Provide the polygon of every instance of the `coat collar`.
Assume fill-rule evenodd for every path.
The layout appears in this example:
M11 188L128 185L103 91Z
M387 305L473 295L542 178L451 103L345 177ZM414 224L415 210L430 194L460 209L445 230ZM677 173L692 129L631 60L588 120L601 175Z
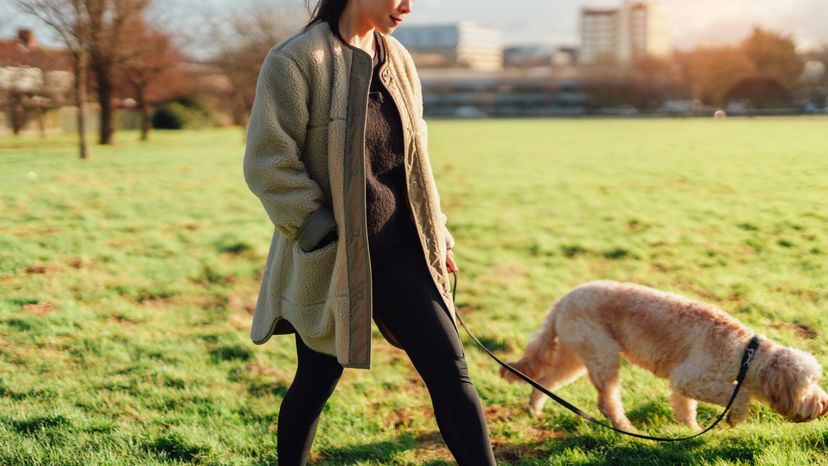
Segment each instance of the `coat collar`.
M374 34L376 46L376 58L380 63L384 63L386 55L385 54L386 47L384 34L381 33L375 30ZM333 23L327 23L330 30L339 41L356 53L361 53L367 55L369 54L362 49L354 46L349 43L342 37L337 24Z
M332 24L325 21L321 21L312 27L324 28L323 34L328 35L328 42L334 66L333 81L331 89L334 96L339 95L346 96L351 83L349 73L341 74L336 71L349 69L353 64L354 60L364 63L373 64L372 57L365 51L346 42L339 32L337 25ZM379 67L380 78L387 86L392 77L396 70L393 64L395 57L389 45L389 41L385 34L374 31L378 46L377 51L380 62ZM346 106L331 105L330 119L345 119ZM373 74L373 66L366 66L364 72L369 80ZM347 54L350 50L350 57L346 59Z

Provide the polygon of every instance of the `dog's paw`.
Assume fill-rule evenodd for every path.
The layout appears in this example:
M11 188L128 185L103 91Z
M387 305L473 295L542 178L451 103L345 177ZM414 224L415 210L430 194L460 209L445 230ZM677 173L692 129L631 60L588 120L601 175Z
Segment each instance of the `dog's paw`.
M728 413L728 414L725 419L729 426L732 428L737 426L744 421L744 417L740 416L732 415L732 413Z
M536 406L531 403L527 406L527 410L529 414L533 417L538 418L542 418L544 414L543 413L543 406Z
M748 416L750 408L749 403L749 398L744 393L740 393L728 412L725 418L726 422L732 427L735 427L746 419Z
M730 427L735 427L746 419L748 413L746 409L735 409L731 408L727 414L725 418Z
M640 432L627 420L623 421L617 422L612 422L613 427L620 430L631 433L637 434Z

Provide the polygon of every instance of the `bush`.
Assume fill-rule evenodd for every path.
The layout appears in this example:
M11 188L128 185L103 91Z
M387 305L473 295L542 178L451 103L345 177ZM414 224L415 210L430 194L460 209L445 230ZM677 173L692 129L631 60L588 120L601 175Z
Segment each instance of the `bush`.
M202 100L181 99L177 101L166 104L158 108L154 113L152 119L152 124L155 129L181 129L186 128L191 129L204 128L216 126L216 117L214 109L206 102Z
M183 129L183 119L179 113L172 109L170 105L165 105L155 110L152 116L152 126L156 129Z

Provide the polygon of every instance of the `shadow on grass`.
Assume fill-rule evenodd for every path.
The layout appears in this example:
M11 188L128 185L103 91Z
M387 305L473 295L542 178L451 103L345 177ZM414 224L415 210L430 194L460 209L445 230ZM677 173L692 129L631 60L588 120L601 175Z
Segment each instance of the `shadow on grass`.
M755 442L748 439L742 440L730 439L723 445L709 445L703 440L691 440L683 442L664 442L638 441L623 443L592 435L572 435L545 442L539 442L515 445L504 445L495 452L499 460L508 461L508 464L547 464L556 460L562 462L572 459L573 452L579 452L577 464L581 465L604 464L622 465L661 464L687 464L696 462L701 456L708 462L723 461L750 464L754 462L757 452Z
M72 440L72 437L76 430L76 427L72 420L59 414L50 414L41 416L33 416L22 419L13 419L0 417L0 425L5 426L15 433L29 438L35 441L41 446L49 448L62 448Z
M387 461L394 453L406 450L406 446L396 442L385 441L372 443L356 444L345 447L326 449L318 454L317 461L313 464L324 465L338 465L353 464L364 461L373 461L380 462Z
M152 441L145 444L144 449L149 452L164 458L191 463L200 461L203 456L209 455L210 451L210 446L186 437L176 432L172 432L157 437Z
M514 349L507 341L497 338L485 337L477 336L478 340L488 349L493 352L498 352L506 354L513 354ZM464 347L472 347L481 352L484 352L474 341L467 337L464 341Z
M285 397L289 389L289 385L281 382L259 381L252 381L248 388L248 393L254 397L273 396L282 399Z
M702 438L681 442L628 441L612 434L569 434L556 432L554 437L546 440L511 443L495 443L494 448L497 464L536 465L555 463L562 464L575 462L580 465L612 464L617 465L690 464L702 457L709 462L721 461L750 464L754 462L759 451L753 439L737 439L729 438L712 446ZM372 464L395 464L389 459L404 451L411 450L431 450L435 448L446 448L439 432L431 432L414 437L409 434L401 434L396 440L370 443L357 443L345 447L325 449L317 455L313 464L320 465L344 465L368 462ZM431 466L456 464L450 459L423 459L422 464Z
M639 426L639 429L644 429L646 425L657 424L665 424L675 423L671 409L664 403L660 402L650 401L651 402L640 403L625 412L633 424ZM598 414L600 420L602 417L599 412Z
M709 462L718 460L751 464L758 453L755 440L750 438L741 439L731 438L710 442L711 438L715 437L721 425L702 437L679 442L662 442L633 439L596 426L593 433L578 434L573 432L588 421L568 415L570 422L557 422L563 431L555 432L555 438L537 442L526 442L511 444L501 444L495 451L497 458L509 464L562 464L575 462L580 465L602 464L625 465L656 464L686 464L696 462L700 456ZM640 403L626 413L641 434L652 434L657 425L673 425L681 430L663 436L668 437L684 437L694 434L688 429L681 429L682 425L676 422L669 407L663 402ZM703 428L711 424L722 410L706 406L699 409L699 421ZM608 422L598 413L592 413L603 422Z
M17 432L21 434L30 434L52 429L61 429L68 430L72 423L69 419L61 415L48 415L44 416L35 416L19 420L4 421L9 425Z
M393 464L388 460L397 453L409 450L415 450L438 447L446 448L439 432L431 432L415 436L407 433L399 435L395 441L385 441L369 443L359 443L345 447L325 449L319 453L313 464L318 465L344 465L355 464L367 461L372 461L378 464ZM419 464L430 466L440 466L456 464L452 461L435 459L425 461Z

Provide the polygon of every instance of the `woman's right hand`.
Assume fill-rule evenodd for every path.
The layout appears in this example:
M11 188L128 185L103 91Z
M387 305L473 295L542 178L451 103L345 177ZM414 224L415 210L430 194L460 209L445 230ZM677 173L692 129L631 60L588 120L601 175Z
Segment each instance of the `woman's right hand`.
M446 261L446 267L448 272L450 273L454 272L458 272L458 268L454 259L454 256L452 250L448 250L447 252Z
M338 237L336 229L332 229L326 236L321 239L313 249L313 250L320 249L337 240Z

